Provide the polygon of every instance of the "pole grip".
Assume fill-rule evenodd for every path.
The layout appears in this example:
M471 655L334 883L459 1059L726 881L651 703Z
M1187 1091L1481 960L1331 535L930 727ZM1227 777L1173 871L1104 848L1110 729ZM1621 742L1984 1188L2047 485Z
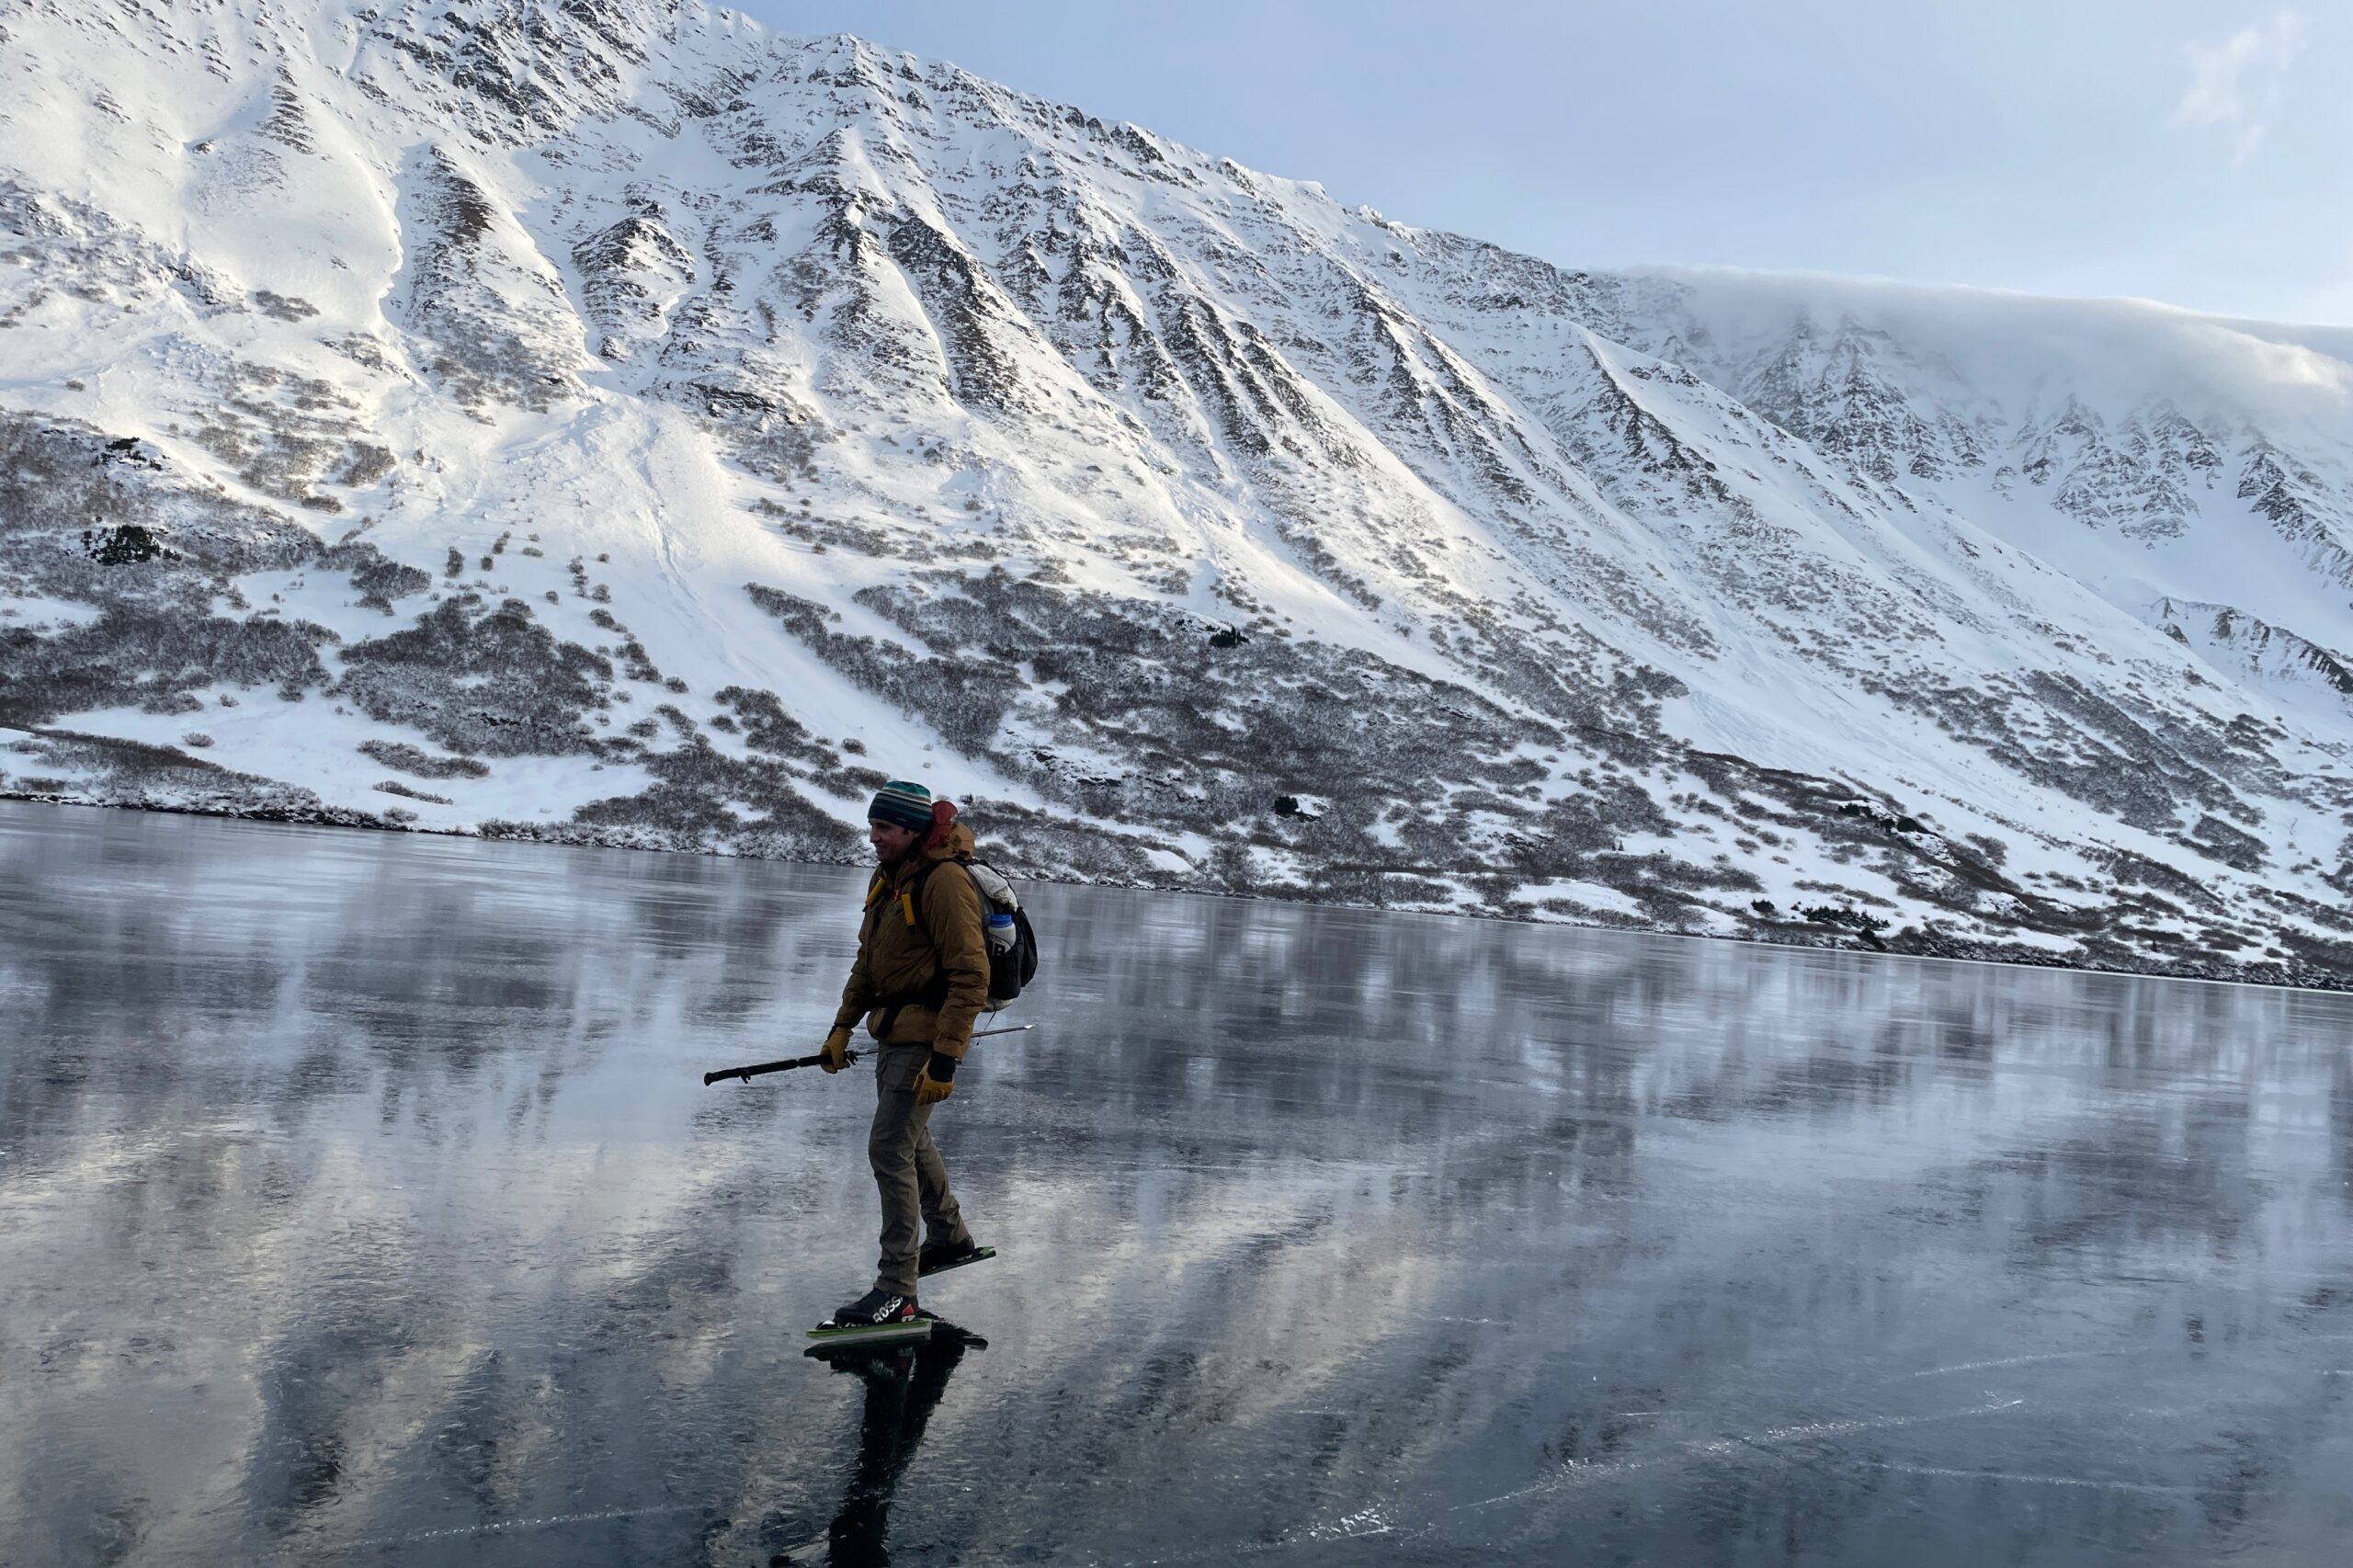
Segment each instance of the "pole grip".
M721 1081L732 1078L748 1082L753 1076L821 1065L824 1057L821 1052L801 1058L782 1060L709 1072L703 1074L703 1085L710 1086ZM845 1064L854 1063L859 1057L856 1051L846 1051Z

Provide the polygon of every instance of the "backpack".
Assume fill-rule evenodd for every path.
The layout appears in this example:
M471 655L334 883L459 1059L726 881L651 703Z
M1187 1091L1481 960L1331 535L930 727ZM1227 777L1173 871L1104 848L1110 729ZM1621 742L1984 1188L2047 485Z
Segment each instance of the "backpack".
M956 861L972 879L982 905L984 942L989 956L990 978L985 1010L994 1013L1011 1004L1033 982L1038 965L1038 948L1032 926L1010 882L989 863L978 860ZM919 905L924 885L932 872L947 862L935 860L925 864L906 892L909 911ZM944 976L920 998L925 1006L937 1006L927 994L936 988L945 1000Z
M980 896L983 907L984 939L989 952L990 980L987 1011L995 1012L1012 1003L1033 982L1038 965L1038 947L1030 922L1009 881L989 863L972 859L962 863Z

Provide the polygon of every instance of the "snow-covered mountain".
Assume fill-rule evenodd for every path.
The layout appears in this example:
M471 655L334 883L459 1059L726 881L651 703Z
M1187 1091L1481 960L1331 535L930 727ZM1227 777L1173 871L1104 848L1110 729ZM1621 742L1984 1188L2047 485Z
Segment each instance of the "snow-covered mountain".
M662 0L5 1L0 50L0 793L754 854L846 858L872 784L892 774L930 779L1033 873L1266 894L2332 983L2353 977L2346 915L2353 666L2353 334L2211 319L2158 307L1743 275L1576 272L1333 202L1322 191L852 39L780 39L730 13Z

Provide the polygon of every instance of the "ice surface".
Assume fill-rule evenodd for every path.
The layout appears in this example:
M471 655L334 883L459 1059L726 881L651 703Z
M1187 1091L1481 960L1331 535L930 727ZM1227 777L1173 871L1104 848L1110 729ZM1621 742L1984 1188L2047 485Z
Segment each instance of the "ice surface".
M983 1338L827 1369L802 1358L802 1329L868 1280L875 1203L862 1157L868 1083L806 1073L702 1088L702 1070L814 1049L849 949L858 871L0 804L0 1562L851 1562L1427 1563L1584 1561L1975 1568L2099 1562L2337 1563L2353 1514L2353 1086L2344 997L1097 890L1034 889L1046 963L1021 1036L980 1044L935 1123L969 1218L998 1259L927 1284L925 1305Z

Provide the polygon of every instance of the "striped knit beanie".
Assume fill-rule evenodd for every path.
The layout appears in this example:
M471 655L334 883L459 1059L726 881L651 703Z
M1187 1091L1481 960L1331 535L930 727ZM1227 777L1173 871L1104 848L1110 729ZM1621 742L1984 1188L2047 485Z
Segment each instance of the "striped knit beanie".
M885 784L874 798L868 813L869 820L882 822L914 832L927 833L934 825L933 803L929 790L921 784L896 780Z

